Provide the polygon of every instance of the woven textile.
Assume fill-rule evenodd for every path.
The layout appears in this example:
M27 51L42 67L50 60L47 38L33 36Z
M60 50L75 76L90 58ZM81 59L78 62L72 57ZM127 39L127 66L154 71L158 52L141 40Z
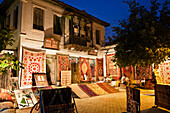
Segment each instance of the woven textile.
M104 90L109 93L112 93L112 91L111 91L107 88L105 87L103 83L97 83L98 87L99 86Z
M80 98L89 98L90 96L83 91L77 84L73 84L69 85L69 86L76 95Z
M58 77L58 80L61 80L61 71L68 71L68 66L69 68L68 64L69 66L69 55L67 55L57 54L57 65L58 75L57 73Z
M152 67L151 66L145 67L147 66L139 66L141 67L137 66L136 69L136 79L139 80L148 79L152 79Z
M122 74L127 77L131 80L135 79L134 78L133 73L132 69L133 70L132 66L125 66L127 67L123 67L122 70Z
M0 102L0 112L7 109L11 109L14 108L14 104L12 102L6 101L8 102Z
M21 80L21 87L31 87L32 85L32 73L46 73L46 59L45 61L46 57L46 51L42 50L36 50L24 48L23 49L22 61L24 64L24 69L22 69Z
M89 67L89 59L88 58L84 58L80 57L79 61L80 59L80 70L81 76L81 80L84 80L89 81L91 78L89 70L90 65Z
M115 93L119 92L119 91L107 83L106 82L102 84L113 93Z
M160 77L161 77L164 84L170 84L170 59L168 60L167 60L159 65L159 67Z
M99 59L97 57L96 61L97 71L97 75L96 73L97 77L103 77L104 76L103 71L103 58Z
M83 91L91 97L94 96L98 96L96 93L91 90L88 86L84 84L85 85L78 85Z
M91 89L98 95L104 95L109 94L107 92L96 84L87 84L87 86Z
M90 76L95 77L96 73L95 74L96 66L95 68L96 64L96 63L94 59L89 59L90 69Z
M105 54L106 60L106 75L108 76L112 76L112 78L117 79L115 80L119 79L120 75L120 70L118 66L115 66L115 63L111 60L115 59L112 57L116 54L107 54L106 56Z

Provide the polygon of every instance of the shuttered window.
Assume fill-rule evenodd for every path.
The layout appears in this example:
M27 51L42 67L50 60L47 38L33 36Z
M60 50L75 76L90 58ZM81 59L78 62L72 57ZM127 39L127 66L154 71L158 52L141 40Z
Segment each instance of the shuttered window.
M44 14L43 15L44 11L42 9L38 8L34 8L34 12L33 23L33 29L34 29L42 30L43 32L44 28L43 24Z

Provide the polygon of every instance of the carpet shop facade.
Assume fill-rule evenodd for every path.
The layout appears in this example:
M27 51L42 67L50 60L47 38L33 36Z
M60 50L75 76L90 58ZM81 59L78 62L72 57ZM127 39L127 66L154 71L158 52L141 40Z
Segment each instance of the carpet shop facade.
M43 73L47 74L47 79L49 84L62 85L67 85L71 83L89 82L101 81L105 77L112 77L115 81L120 79L121 75L125 75L131 80L135 80L152 79L153 66L145 67L127 67L120 69L119 67L115 66L112 60L115 53L114 50L114 46L105 46L105 27L108 27L110 24L99 19L89 14L83 10L79 10L58 0L4 0L0 7L6 12L6 19L5 24L9 26L15 26L14 37L16 41L14 43L12 47L6 47L13 51L19 60L20 62L24 63L24 68L17 73L20 88L30 88L32 85L32 73ZM156 77L165 84L170 84L170 67L170 61L168 60L159 66L159 76ZM139 80L134 82L140 82Z

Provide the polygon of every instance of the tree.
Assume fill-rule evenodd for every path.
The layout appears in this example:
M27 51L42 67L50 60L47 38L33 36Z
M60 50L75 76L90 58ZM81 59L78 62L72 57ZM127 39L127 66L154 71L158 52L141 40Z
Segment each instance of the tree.
M112 60L120 67L133 65L141 65L158 64L166 59L168 56L170 52L170 21L170 11L168 7L168 1L166 0L163 5L162 9L160 11L160 3L157 2L157 0L151 0L151 5L150 10L141 5L134 0L133 1L129 0L131 1L123 1L129 5L129 10L130 14L127 20L125 18L124 20L119 22L120 27L112 27L114 32L117 34L112 37L114 43L112 44L116 44L115 50L116 52L115 56L115 60Z

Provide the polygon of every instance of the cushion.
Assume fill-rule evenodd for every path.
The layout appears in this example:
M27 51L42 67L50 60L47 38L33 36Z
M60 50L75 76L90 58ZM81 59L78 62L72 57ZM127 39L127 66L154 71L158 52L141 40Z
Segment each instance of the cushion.
M0 102L3 101L12 101L13 102L14 101L10 95L8 93L4 92L2 93L0 93Z
M10 109L14 108L14 104L12 102L8 101L4 102L0 102L0 112L7 109Z

